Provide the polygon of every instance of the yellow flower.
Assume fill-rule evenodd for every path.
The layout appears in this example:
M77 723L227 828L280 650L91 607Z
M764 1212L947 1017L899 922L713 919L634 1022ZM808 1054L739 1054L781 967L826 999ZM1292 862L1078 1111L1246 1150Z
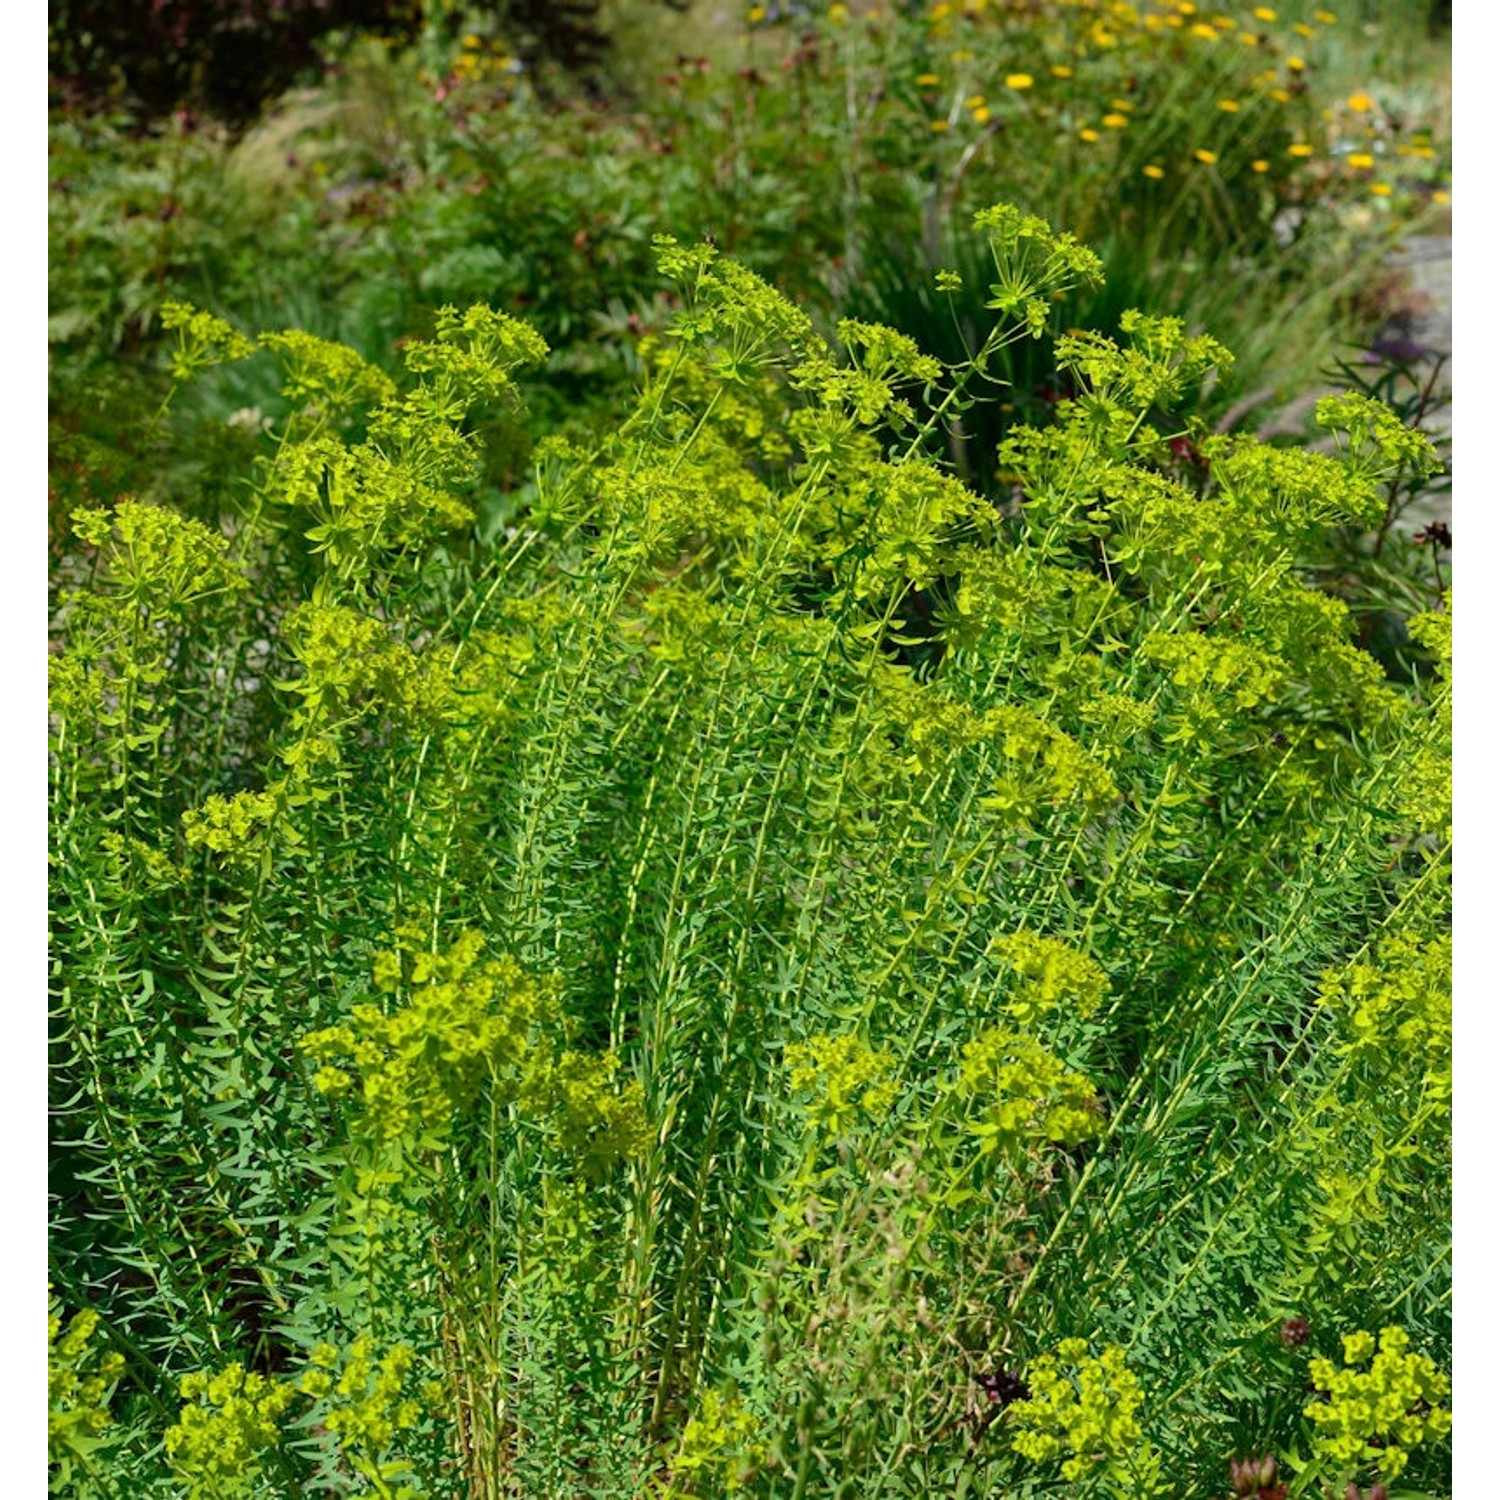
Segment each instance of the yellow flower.
M973 61L974 57L974 53L970 50L964 49L957 49L950 54L951 60L954 64L961 64Z
M1451 201L1451 195L1445 191L1438 190L1433 192L1431 196L1431 201L1435 203L1447 203Z
M749 24L754 25L764 20L767 14L766 8L757 4L749 9L746 19Z
M1252 170L1258 173L1263 173L1269 170L1269 162L1263 159L1257 159L1251 162Z
M1255 19L1269 23L1276 21L1277 17L1277 11L1268 7L1256 7L1252 13Z
M1374 156L1367 153L1353 153L1348 158L1348 162L1351 167L1362 169L1372 168L1375 164Z
M461 45L464 50L469 51L475 51L480 49L482 45L481 39L476 35L471 33L465 35L462 39Z
M1312 156L1314 148L1311 144L1298 142L1288 147L1288 153L1295 157L1304 158Z
M1249 46L1258 46L1260 43L1260 39L1256 34L1249 32L1242 32L1238 35L1241 42Z
M1293 28L1294 32L1304 37L1312 37L1315 33L1313 28L1301 22L1297 22Z
M940 81L939 75L931 73L926 73L917 76L915 81L918 87L932 87L938 85Z
M1033 86L1034 80L1031 75L1023 73L1015 73L1006 76L1004 82L1006 87L1016 90L1024 90Z
M976 123L982 124L987 123L990 118L990 112L987 107L981 105L973 110L973 118Z
M1200 162L1211 165L1216 163L1218 159L1217 154L1207 149L1199 148L1193 152L1194 157Z
M1089 128L1085 128L1079 131L1079 136L1081 140L1091 143L1096 142L1100 139L1099 132Z
M1133 104L1129 101L1116 98L1111 101L1111 106L1114 110L1128 113L1134 108Z
M1197 7L1191 0L1179 0L1178 9L1179 13L1185 16L1190 16L1196 13Z
M1232 99L1222 99L1218 101L1218 107L1222 110L1229 113L1239 112L1241 107L1239 103Z
M1110 113L1103 117L1102 123L1105 127L1113 129L1122 129L1128 126L1129 120L1127 116L1117 113Z
M966 107L972 109L978 109L986 103L983 95L976 94L968 97L965 101Z
M1165 175L1164 171L1159 165L1149 164L1142 169L1144 175L1154 180L1161 180Z
M1215 26L1222 31L1229 31L1234 30L1236 23L1231 17L1224 15L1215 15L1212 19Z
M1050 70L1052 75L1060 79L1068 79L1074 77L1074 71L1072 67L1064 65L1053 65Z
M1204 40L1217 40L1218 32L1212 25L1205 23L1196 23L1190 29L1191 34Z
M1337 18L1334 13L1324 10L1318 10L1314 12L1315 19L1326 25L1330 25L1335 24Z
M1392 191L1391 185L1387 183L1372 183L1370 189L1371 193L1382 197L1391 195Z
M1268 91L1269 97L1283 104L1290 102L1292 96L1287 90L1279 88L1275 88Z
M1300 72L1304 70L1306 66L1305 61L1299 57L1291 56L1286 59L1286 64L1289 69L1295 72Z
M834 24L842 24L848 19L848 7L836 0L828 9L828 19Z
M949 128L949 124L947 120L934 120L930 122L930 130L937 133L946 132Z

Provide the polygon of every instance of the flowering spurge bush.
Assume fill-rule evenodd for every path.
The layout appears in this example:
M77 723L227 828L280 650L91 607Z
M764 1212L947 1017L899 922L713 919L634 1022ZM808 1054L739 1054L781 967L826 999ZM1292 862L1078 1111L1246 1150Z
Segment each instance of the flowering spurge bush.
M1316 1443L1303 1345L1396 1317L1436 1369L1446 1352L1448 703L1440 609L1412 625L1439 658L1432 678L1394 684L1351 641L1344 607L1306 582L1298 561L1319 530L1378 510L1382 476L1425 450L1371 403L1332 400L1333 456L1209 439L1200 483L1181 480L1174 409L1227 353L1168 317L1131 317L1119 342L1071 334L1055 350L1078 384L1050 427L1007 433L1002 490L980 494L946 469L947 424L978 409L996 351L1047 337L1053 292L1099 275L1089 251L1039 220L1000 206L979 216L995 318L967 361L947 367L892 331L851 324L832 345L767 284L707 246L659 243L681 319L647 351L640 398L595 446L551 442L494 545L479 545L463 516L477 420L538 348L499 313L454 313L390 386L320 342L283 338L285 399L221 526L135 501L85 519L90 570L61 605L53 662L54 1280L66 1305L93 1307L133 1358L115 1395L114 1478L135 1493L177 1495L193 1480L162 1446L181 1379L212 1422L211 1384L236 1364L260 1403L290 1377L303 1402L245 1424L264 1491L559 1496L1024 1493L1062 1484L1218 1497L1230 1460L1275 1458L1306 1494L1350 1481L1345 1458ZM1441 1493L1447 1452L1434 1427L1402 1479ZM322 1372L354 1404L383 1392L380 1420L338 1416Z

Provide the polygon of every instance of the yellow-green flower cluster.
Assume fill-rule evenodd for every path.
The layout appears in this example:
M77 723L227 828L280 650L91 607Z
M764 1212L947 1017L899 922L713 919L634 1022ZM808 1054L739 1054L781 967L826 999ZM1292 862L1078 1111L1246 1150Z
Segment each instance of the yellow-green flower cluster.
M1229 350L1208 335L1187 336L1181 319L1149 316L1129 309L1120 317L1120 327L1128 340L1124 347L1105 335L1088 331L1066 334L1057 340L1056 355L1059 368L1083 376L1094 401L1117 405L1135 414L1170 404L1213 368L1226 368L1233 362Z
M735 1493L743 1489L765 1457L765 1444L759 1440L759 1423L744 1407L736 1391L723 1396L711 1388L703 1391L698 1408L684 1429L677 1452L672 1458L670 1477L661 1493L663 1500L685 1500L691 1496Z
M411 1347L398 1344L378 1358L374 1339L366 1335L355 1339L340 1362L339 1352L329 1344L320 1345L312 1352L311 1367L299 1380L302 1392L329 1402L323 1421L328 1430L336 1434L344 1450L361 1454L368 1460L377 1460L391 1445L398 1434L415 1426L424 1412L421 1403L406 1390L417 1360Z
M678 283L685 305L673 322L671 336L685 344L713 342L712 370L721 379L732 384L751 382L763 369L810 359L820 371L828 362L826 346L814 333L808 316L753 272L731 259L720 259L715 248L706 243L684 248L672 236L659 235L653 239L659 273Z
M245 589L248 581L227 558L228 541L199 522L164 507L126 499L112 511L83 507L73 513L72 524L78 536L94 546L110 546L109 575L120 597L157 613L170 612L213 595Z
M413 1131L420 1135L444 1132L456 1114L468 1106L485 1079L510 1080L510 1094L531 1049L533 1028L558 1017L557 981L534 979L508 955L480 964L483 935L467 931L443 954L416 949L409 933L399 948L382 953L375 963L375 984L388 992L404 982L412 988L408 1003L389 1015L376 1003L355 1005L349 1022L306 1035L299 1045L321 1064L314 1085L325 1094L349 1090L356 1080L334 1059L348 1059L358 1071L363 1121L377 1139L391 1141Z
M995 709L987 716L1000 740L1003 755L1016 769L999 780L990 795L980 800L982 806L1006 815L1025 817L1037 805L1063 806L1078 800L1090 811L1102 811L1119 800L1120 790L1105 766L1083 749L1076 740L1030 710L1015 705Z
M172 301L163 304L160 310L162 328L176 331L178 336L170 367L172 379L179 383L214 365L247 357L255 351L253 343L225 321L185 303Z
M260 344L280 358L285 373L282 393L296 410L315 405L321 417L336 418L349 415L359 407L385 401L394 395L395 387L390 378L346 346L294 329L260 335Z
M1306 1406L1305 1413L1317 1430L1314 1442L1315 1450L1346 1470L1367 1463L1378 1465L1382 1478L1396 1478L1406 1466L1412 1447L1443 1438L1452 1428L1452 1412L1441 1405L1451 1390L1450 1380L1425 1356L1407 1352L1410 1336L1398 1326L1384 1327L1378 1341L1365 1330L1343 1336L1345 1370L1337 1370L1331 1360L1316 1357L1309 1364L1310 1381L1329 1398Z
M1089 1078L1071 1069L1034 1038L1004 1027L992 1027L965 1045L953 1093L968 1118L968 1131L979 1139L982 1155L1045 1142L1074 1145L1101 1134L1105 1126L1103 1107Z
M278 810L278 798L271 792L254 793L246 791L228 797L212 793L199 808L186 811L182 818L186 842L191 847L203 847L222 854L253 853L258 849Z
M165 1449L174 1468L187 1484L190 1500L219 1500L230 1495L254 1494L262 1456L281 1440L281 1420L298 1397L294 1385L272 1381L233 1362L214 1375L200 1370L183 1377L179 1391L185 1401L178 1422L165 1433Z
M109 1397L124 1370L123 1357L115 1350L101 1349L93 1343L99 1323L98 1313L86 1307L73 1315L64 1332L62 1310L54 1300L48 1312L48 1448L50 1463L66 1462L70 1453L85 1451L110 1424Z
M1407 624L1412 638L1432 652L1436 660L1439 686L1432 701L1438 732L1433 743L1421 745L1411 752L1402 768L1394 798L1397 808L1420 830L1452 841L1451 669L1452 659L1451 599L1445 594L1442 609L1412 617Z
M792 1091L807 1096L804 1108L815 1127L831 1135L843 1134L855 1124L861 1113L877 1118L888 1111L899 1095L899 1085L891 1076L894 1060L886 1051L876 1051L853 1033L835 1037L821 1034L787 1047L785 1055Z
M408 1003L388 1014L379 1004L354 1005L349 1022L306 1035L299 1045L320 1064L313 1081L318 1091L336 1096L354 1090L357 1078L341 1064L347 1062L359 1073L360 1126L380 1142L413 1137L425 1148L442 1144L454 1120L467 1110L487 1083L498 1103L515 1106L542 1123L562 1148L591 1165L604 1166L641 1149L650 1138L639 1081L617 1084L618 1056L580 1052L564 1046L568 1029L559 1004L560 980L529 975L509 954L481 963L482 935L471 930L460 935L445 953L425 950L419 930L404 927L397 934L398 946L377 956L374 979L381 990L408 989Z
M1032 1395L1010 1408L1013 1450L1036 1463L1049 1463L1062 1457L1061 1472L1067 1481L1080 1481L1100 1467L1112 1491L1150 1496L1160 1460L1143 1437L1138 1415L1145 1398L1135 1374L1127 1367L1123 1348L1110 1344L1099 1357L1090 1356L1084 1339L1065 1339L1049 1354L1040 1355L1027 1366L1026 1379Z
M1391 408L1382 402L1355 392L1319 399L1314 413L1319 424L1346 439L1348 459L1356 471L1378 479L1402 469L1425 475L1434 472L1441 464L1432 442L1422 432L1403 423Z
M1452 938L1446 935L1424 942L1411 934L1397 934L1378 943L1374 963L1355 963L1323 977L1319 1002L1335 1010L1346 1039L1343 1049L1357 1058L1386 1067L1410 1057L1423 1069L1424 1089L1435 1098L1446 1098L1451 1091L1452 1047Z
M303 700L292 722L300 733L281 753L295 774L309 764L338 757L335 726L365 700L402 718L431 717L447 708L452 682L425 670L423 662L407 646L391 638L385 622L348 607L329 603L307 603L291 611L282 627L290 650L304 673L284 686Z
M1174 686L1185 689L1172 726L1164 736L1166 742L1191 741L1233 723L1236 709L1245 710L1275 696L1287 680L1290 671L1281 659L1249 645L1196 632L1180 633L1152 631L1141 644L1142 657L1165 670Z
M1018 980L1006 1002L1006 1009L1021 1026L1031 1026L1048 1017L1064 1000L1078 1016L1087 1017L1096 1009L1110 989L1103 969L1092 959L1056 939L1025 929L993 939L989 951L1011 962Z
M985 305L1022 320L1031 336L1041 338L1050 316L1052 299L1080 285L1091 287L1101 285L1104 271L1099 257L1070 234L1056 232L1042 217L1030 215L1009 204L995 204L976 213L973 226L985 235L997 275Z

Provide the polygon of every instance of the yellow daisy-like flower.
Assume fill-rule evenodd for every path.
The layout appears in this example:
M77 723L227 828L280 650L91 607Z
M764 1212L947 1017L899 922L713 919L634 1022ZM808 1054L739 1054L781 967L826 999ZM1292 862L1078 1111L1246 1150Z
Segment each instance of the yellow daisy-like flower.
M1074 75L1074 68L1064 65L1053 65L1050 70L1051 74L1060 79L1071 79Z
M1079 135L1080 139L1086 142L1097 142L1100 138L1099 132L1089 128L1085 128L1079 131Z
M752 25L758 24L765 19L767 12L765 7L757 5L750 8L746 17L748 23Z
M1218 39L1218 32L1212 25L1205 23L1196 23L1190 29L1190 33L1198 38L1211 41Z
M943 120L934 120L930 122L930 130L936 133L948 132L949 126L948 120Z
M1234 30L1236 23L1231 17L1224 15L1215 15L1212 19L1214 25L1219 29L1226 32Z
M939 75L931 73L927 73L917 76L915 81L918 87L930 87L937 86L940 81Z
M1292 97L1289 91L1279 88L1268 90L1269 97L1283 104L1289 103Z
M1154 180L1159 180L1165 177L1164 171L1160 166L1153 164L1149 164L1142 168L1143 175Z
M1134 107L1131 101L1116 98L1111 101L1112 110L1129 113Z
M1315 33L1313 28L1301 22L1295 23L1293 29L1296 34L1305 37L1312 37Z
M1391 185L1387 183L1372 183L1370 189L1372 194L1383 197L1391 195L1392 191Z
M1352 153L1348 158L1348 162L1351 167L1362 169L1374 168L1375 158L1370 153Z
M475 51L480 49L482 45L481 39L476 35L472 33L465 35L462 39L461 45L464 50L469 51Z
M1196 160L1202 163L1210 165L1215 164L1218 159L1217 154L1212 151L1198 147L1193 154Z
M1263 173L1269 171L1269 162L1263 159L1254 159L1251 164L1252 170L1258 173Z
M977 109L985 104L985 99L983 95L976 94L968 97L965 101L965 107L972 109Z
M1256 34L1248 32L1241 32L1238 39L1247 46L1256 46L1260 45L1260 38Z
M1334 13L1324 10L1318 10L1313 13L1316 20L1325 25L1331 25L1336 23L1337 18Z
M845 5L835 0L828 10L828 19L834 24L843 24L848 18L848 10Z
M972 116L975 122L980 124L984 124L988 122L991 116L988 108L982 105L973 109Z
M1295 157L1304 158L1312 156L1314 149L1311 144L1298 142L1288 146L1288 154Z
M1005 77L1004 82L1006 87L1016 90L1024 90L1032 87L1034 83L1033 76L1025 73L1013 73Z
M1275 22L1277 18L1277 11L1268 7L1256 7L1252 13L1255 19L1268 23Z
M1237 100L1230 99L1222 99L1218 101L1218 108L1225 112L1232 113L1239 112L1241 107Z
M1111 113L1104 116L1101 123L1106 127L1113 129L1122 129L1128 127L1129 121L1127 116L1117 113Z
M1196 4L1189 0L1180 0L1177 9L1184 16L1190 16L1196 14L1197 8Z
M1434 203L1441 203L1445 204L1451 201L1451 195L1445 191L1438 190L1431 193L1431 201Z
M1300 72L1305 70L1306 64L1304 60L1299 57L1291 56L1286 59L1286 64L1289 69L1295 72Z

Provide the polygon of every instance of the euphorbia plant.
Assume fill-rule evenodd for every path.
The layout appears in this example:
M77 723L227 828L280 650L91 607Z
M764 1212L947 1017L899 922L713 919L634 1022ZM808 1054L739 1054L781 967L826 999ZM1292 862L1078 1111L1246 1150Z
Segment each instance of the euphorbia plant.
M1048 334L1057 293L1099 275L1087 249L1003 205L975 220L992 259L991 330L963 364L947 368L889 328L846 322L833 346L768 285L709 246L657 245L682 307L634 405L594 448L550 442L495 546L472 535L473 410L514 396L514 372L544 351L524 325L485 309L445 314L393 384L338 347L284 333L261 342L286 368L285 397L237 509L206 524L160 506L85 515L94 573L65 603L53 705L59 1168L55 1282L70 1303L96 1302L137 1354L122 1407L143 1431L177 1375L191 1396L347 1347L361 1400L376 1349L406 1349L363 1447L257 1384L256 1464L289 1494L350 1482L479 1495L1221 1493L1231 1456L1278 1455L1302 1494L1347 1481L1344 1407L1310 1408L1306 1389L1345 1330L1388 1325L1434 1360L1446 1345L1447 686L1396 686L1351 642L1347 612L1298 571L1318 530L1379 515L1381 478L1425 459L1425 441L1356 395L1324 403L1336 456L1200 435L1203 474L1182 482L1173 410L1228 352L1165 316L1057 338L1054 355L1077 389L1050 427L1007 434L999 490L979 494L946 470L948 426L993 389L996 352ZM1428 1484L1443 1483L1439 1375L1422 1365L1424 1414L1392 1414ZM242 352L229 330L183 318L185 364ZM1412 626L1445 665L1445 612ZM397 1389L421 1359L429 1369L422 1402ZM137 1443L135 1480L171 1486Z

